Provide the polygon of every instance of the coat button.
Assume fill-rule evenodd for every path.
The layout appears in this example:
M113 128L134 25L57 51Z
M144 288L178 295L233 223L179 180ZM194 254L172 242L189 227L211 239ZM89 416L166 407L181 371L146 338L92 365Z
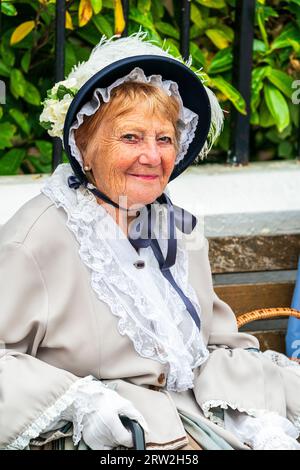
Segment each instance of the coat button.
M134 266L138 269L141 269L145 267L145 262L143 260L140 260L136 261L134 264L133 262Z
M164 383L165 379L165 374L163 373L161 373L158 378L158 383L160 384Z

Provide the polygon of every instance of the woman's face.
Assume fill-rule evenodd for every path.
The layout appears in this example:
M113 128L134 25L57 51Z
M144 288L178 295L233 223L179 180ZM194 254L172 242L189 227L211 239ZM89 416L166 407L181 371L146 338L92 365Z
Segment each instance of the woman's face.
M175 131L171 122L157 115L150 115L148 110L147 103L140 103L138 108L116 119L104 118L87 147L83 163L91 168L97 187L114 201L124 207L124 199L119 200L120 196L127 196L127 207L134 205L144 205L152 202L163 192L175 165L176 152L175 145Z

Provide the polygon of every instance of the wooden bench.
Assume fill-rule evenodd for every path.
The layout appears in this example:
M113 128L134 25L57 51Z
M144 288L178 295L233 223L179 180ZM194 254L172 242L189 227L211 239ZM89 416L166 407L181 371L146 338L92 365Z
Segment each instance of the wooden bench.
M282 307L286 308L290 307L296 279L298 257L300 253L300 234L270 236L264 235L241 237L225 237L209 238L209 254L213 277L215 291L219 297L231 306L237 316L237 320L244 322L245 318L241 315L259 309L261 318L265 309ZM259 339L262 350L273 349L281 352L285 352L285 337L288 319L286 315L291 312L282 309L279 317L273 315L272 319L256 321L241 326L240 331L252 332Z

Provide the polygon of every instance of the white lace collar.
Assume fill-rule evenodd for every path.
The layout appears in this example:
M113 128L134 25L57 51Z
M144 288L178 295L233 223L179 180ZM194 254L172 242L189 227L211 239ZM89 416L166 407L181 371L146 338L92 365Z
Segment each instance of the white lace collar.
M131 340L137 353L143 357L158 361L166 366L167 390L182 391L193 387L193 369L203 363L209 354L202 337L181 299L171 285L161 273L156 259L150 247L141 249L139 255L135 250L116 222L97 201L94 195L82 186L76 190L69 188L67 180L73 173L70 164L61 164L47 181L41 191L53 201L57 208L62 207L67 213L67 226L73 233L79 245L79 254L82 260L89 269L91 276L91 286L99 299L107 304L114 315L119 318L118 329L121 335L127 335ZM178 242L177 259L176 263L171 269L174 279L193 303L200 317L201 311L196 294L188 282L188 260L186 250ZM145 260L145 268L137 270L133 263L140 259Z

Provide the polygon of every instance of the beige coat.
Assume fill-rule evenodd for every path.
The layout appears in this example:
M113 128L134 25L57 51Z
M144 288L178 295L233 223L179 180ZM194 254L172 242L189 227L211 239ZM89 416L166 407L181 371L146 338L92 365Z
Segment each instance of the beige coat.
M139 356L128 337L120 335L117 329L117 319L106 304L98 299L90 284L90 274L78 255L78 243L66 225L66 215L63 209L57 209L48 197L41 193L24 205L0 230L0 338L3 343L0 380L0 448L11 445L31 424L60 398L78 378L90 375L115 385L118 393L130 400L145 417L150 429L146 436L147 447L176 449L187 443L187 437L177 410L197 416L221 435L235 448L246 448L233 435L203 416L202 410L213 406L228 405L249 412L264 409L278 412L294 421L300 416L300 378L282 369L264 357L243 348L259 347L254 336L238 333L234 314L228 305L221 301L213 291L211 272L208 257L208 243L190 256L189 279L197 294L202 310L202 326L205 343L212 347L209 359L195 371L194 390L179 393L162 390L165 383L164 364Z

